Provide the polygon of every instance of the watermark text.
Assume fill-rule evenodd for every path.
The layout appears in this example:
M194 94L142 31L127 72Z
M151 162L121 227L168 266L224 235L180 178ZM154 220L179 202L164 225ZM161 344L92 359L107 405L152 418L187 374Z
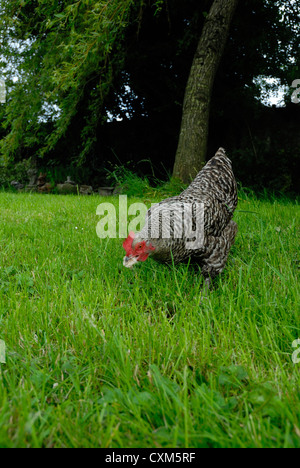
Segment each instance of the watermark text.
M5 364L6 362L6 349L5 342L2 340L0 340L0 364Z
M295 348L297 348L292 355L292 360L294 364L299 364L300 362L300 338L298 339L297 339L292 343L292 347Z
M294 80L291 87L294 88L296 88L294 92L292 94L291 99L292 103L297 104L299 104L300 102L300 79L295 79L297 80Z
M5 103L6 101L6 89L5 80L1 79L0 80L0 103Z
M193 250L201 248L204 242L204 203L189 203L173 200L168 203L156 203L151 205L150 211L144 203L133 203L128 206L126 195L119 195L119 203L118 216L116 207L111 203L102 203L97 207L96 214L101 217L96 227L96 231L99 238L126 238L129 231L138 232L142 231L143 238L152 239L184 239L185 245L187 249ZM128 217L131 218L128 224Z

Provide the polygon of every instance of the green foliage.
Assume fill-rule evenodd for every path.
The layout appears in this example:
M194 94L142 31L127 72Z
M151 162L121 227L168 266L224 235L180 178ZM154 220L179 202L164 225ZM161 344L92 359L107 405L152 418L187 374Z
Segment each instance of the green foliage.
M125 166L115 166L114 170L107 170L109 180L116 184L121 192L133 197L147 196L154 197L158 196L162 198L178 195L187 187L178 179L172 178L168 181L164 182L152 177L151 183L147 177L141 177L137 174Z
M122 193L125 193L129 196L142 196L151 191L150 184L149 180L146 177L142 178L140 177L125 166L115 166L113 169L107 170L108 175L108 179L114 184L116 184L119 189Z
M15 69L6 71L7 85L10 91L6 112L5 125L9 132L1 143L2 152L7 158L11 155L17 155L22 147L31 148L38 146L41 154L50 151L64 135L72 120L83 105L85 121L82 127L82 149L80 158L84 159L94 140L95 128L103 116L101 109L105 98L110 89L113 78L122 69L123 57L122 51L124 32L128 22L133 0L91 1L42 2L13 0L2 5L0 16L2 53L7 63L13 64ZM51 122L54 108L59 116L52 122L52 132L46 132L41 124L45 120ZM13 85L12 80L16 68L19 78L18 82ZM13 41L18 48L11 47Z
M8 91L6 104L0 104L0 158L5 157L5 161L26 159L32 156L43 156L45 163L55 161L58 166L86 165L88 169L103 168L112 157L111 148L119 143L122 163L132 159L147 158L158 166L163 161L168 171L172 169L180 125L183 98L188 75L204 20L204 13L209 11L211 0L148 0L84 0L74 1L0 0L1 77L5 78ZM210 145L239 150L245 149L248 166L253 157L250 150L252 142L241 142L239 130L248 132L248 125L259 110L254 104L259 90L253 83L253 77L269 75L280 78L282 83L290 86L293 79L298 78L299 48L299 12L291 1L245 0L239 4L215 84L212 104ZM111 135L106 112L132 122L129 133L134 136L128 141L119 128ZM251 110L246 126L243 113L244 107ZM227 130L222 134L223 123L231 121ZM141 133L141 122L150 129ZM264 163L261 167L267 174L269 165ZM297 154L292 143L290 153ZM159 171L155 176L164 177ZM243 184L252 183L248 178Z
M0 163L0 187L6 187L6 188L10 186L10 182L14 180L24 184L28 183L28 176L27 172L30 164L28 160L24 160L16 163L3 166L2 167Z

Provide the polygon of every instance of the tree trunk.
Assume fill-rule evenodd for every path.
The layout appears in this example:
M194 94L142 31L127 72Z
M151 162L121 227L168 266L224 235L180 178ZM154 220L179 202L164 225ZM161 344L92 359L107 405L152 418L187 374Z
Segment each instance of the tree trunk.
M214 80L217 69L224 50L229 31L230 25L239 0L215 0L206 19L191 69L185 93L183 108L183 114L179 140L173 172L173 176L179 178L186 183L193 179L205 162L206 158L209 117L211 95ZM216 148L222 146L221 142L216 142Z

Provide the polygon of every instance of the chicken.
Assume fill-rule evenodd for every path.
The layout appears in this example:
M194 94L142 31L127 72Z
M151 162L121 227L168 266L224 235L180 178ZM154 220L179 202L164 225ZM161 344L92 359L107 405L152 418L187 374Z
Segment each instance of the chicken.
M149 209L147 213L145 225L138 234L131 232L123 244L126 254L123 261L124 267L131 267L139 261L144 262L149 257L164 263L175 263L184 262L190 259L200 265L202 274L208 287L211 282L225 267L230 249L234 242L237 231L237 225L232 219L234 211L237 205L237 187L230 160L227 156L224 149L220 148L214 157L209 160L190 185L180 195L163 200Z

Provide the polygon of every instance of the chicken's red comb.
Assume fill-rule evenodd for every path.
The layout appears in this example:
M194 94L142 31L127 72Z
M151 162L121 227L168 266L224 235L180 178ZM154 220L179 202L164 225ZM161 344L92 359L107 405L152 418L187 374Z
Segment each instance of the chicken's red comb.
M123 248L125 249L127 257L128 256L133 254L132 244L135 237L135 235L133 231L130 231L130 232L127 238L123 243Z

